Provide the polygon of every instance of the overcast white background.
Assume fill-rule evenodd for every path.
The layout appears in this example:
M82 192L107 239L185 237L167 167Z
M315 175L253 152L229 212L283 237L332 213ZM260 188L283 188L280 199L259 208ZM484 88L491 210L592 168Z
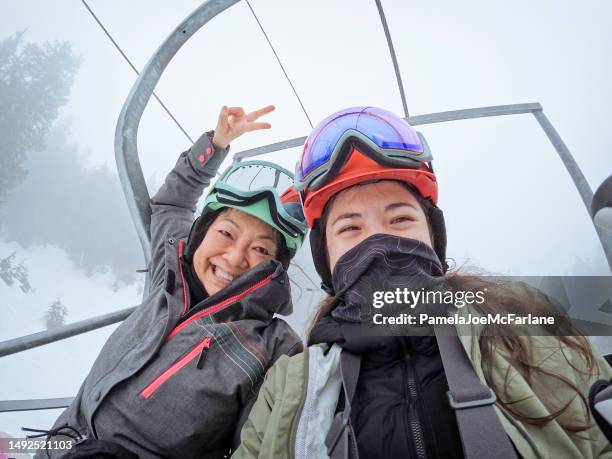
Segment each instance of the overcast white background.
M389 0L383 2L396 51L411 115L492 105L538 102L565 141L594 191L612 171L612 89L612 3L607 1L422 2ZM449 240L448 253L458 264L469 263L493 272L523 275L606 275L610 272L589 217L570 178L542 130L531 114L420 126L432 149L440 185L440 206L446 213ZM314 123L336 110L352 105L376 105L402 114L402 108L390 58L374 1L285 1L253 0L252 4ZM245 2L238 3L207 24L177 53L155 90L193 138L214 127L220 105L241 105L250 110L274 103L278 109L268 117L273 129L244 136L232 145L233 152L308 134L310 126ZM136 77L79 0L1 2L0 40L26 28L25 41L66 40L84 59L60 118L70 120L73 141L86 153L84 160L89 167L105 165L115 170L113 144L117 116ZM44 308L60 294L70 313L67 321L74 321L138 303L142 286L136 284L114 289L110 273L89 277L75 269L59 248L35 247L19 251L30 270L35 292L29 295L0 282L0 340L41 330ZM0 400L74 396L112 326L90 334L0 359ZM128 2L89 0L91 7L139 70L168 35L201 2L193 1L132 0ZM188 142L154 100L144 114L138 137L143 172L153 194ZM20 425L43 428L51 425L58 412L0 414L0 430L16 435ZM306 291L296 302L292 324L302 333L316 294ZM270 154L265 157L292 169L300 149ZM20 249L13 241L0 240L0 258ZM303 266L310 262L307 249L298 256ZM303 276L298 280L303 287L312 287Z

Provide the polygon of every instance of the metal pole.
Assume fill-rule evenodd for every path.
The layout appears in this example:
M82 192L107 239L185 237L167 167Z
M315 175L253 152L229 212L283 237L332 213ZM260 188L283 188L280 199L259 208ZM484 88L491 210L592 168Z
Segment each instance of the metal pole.
M75 397L66 397L64 398L41 399L19 400L12 400L0 401L0 412L29 411L35 410L56 409L69 407Z
M0 357L9 355L27 350L101 328L122 321L126 318L137 308L135 306L106 314L59 327L56 329L44 331L1 342L0 343Z
M591 217L591 205L593 198L593 193L591 188L568 148L556 130L541 109L533 112L534 116L546 134L566 168L576 187L585 205L589 217ZM598 235L610 268L612 271L612 234L592 221Z
M233 157L235 161L239 161L246 158L251 157L257 156L272 152L279 151L291 148L296 147L302 146L305 142L307 138L306 136L292 139L274 143L251 149L241 151L236 153Z
M503 116L509 115L531 113L535 110L542 110L540 103L526 103L524 104L518 104L494 106L457 110L413 116L405 119L413 126L460 120L484 117ZM234 159L239 161L245 158L257 156L272 152L278 151L303 145L307 137L304 136L270 144L238 152L234 155Z
M396 79L398 86L403 107L405 120L409 118L409 113L406 99L402 81L396 55L394 49L393 43L390 34L388 26L382 5L380 0L375 0L377 8L382 24L388 46L393 64L395 73Z

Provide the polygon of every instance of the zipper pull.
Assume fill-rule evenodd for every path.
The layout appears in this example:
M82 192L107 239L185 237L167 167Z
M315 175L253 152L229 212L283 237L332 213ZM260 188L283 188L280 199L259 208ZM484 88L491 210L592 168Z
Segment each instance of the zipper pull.
M197 369L202 369L205 362L208 351L210 346L212 342L212 338L207 338L199 357L196 365Z
M199 358L197 362L197 369L202 369L205 361L208 349L206 348L204 348L200 354Z

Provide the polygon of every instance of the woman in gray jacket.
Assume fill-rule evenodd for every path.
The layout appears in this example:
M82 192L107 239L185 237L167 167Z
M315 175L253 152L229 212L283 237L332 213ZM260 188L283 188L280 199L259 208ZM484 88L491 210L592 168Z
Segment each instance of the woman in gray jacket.
M203 135L188 151L184 152L158 192L152 199L150 285L150 295L115 331L105 344L73 403L59 418L48 434L50 440L69 440L76 444L67 457L221 457L229 452L235 430L239 429L267 369L283 354L291 355L301 351L301 341L288 324L274 315L288 315L292 310L289 282L286 270L290 259L302 243L306 229L297 195L290 192L280 195L282 183L292 185L292 174L270 163L253 162L231 169L213 186L200 217L193 221L197 201L228 153L230 141L248 131L270 128L270 124L256 120L275 109L269 106L248 114L241 108L222 108L216 129ZM36 455L61 457L66 451L49 450Z

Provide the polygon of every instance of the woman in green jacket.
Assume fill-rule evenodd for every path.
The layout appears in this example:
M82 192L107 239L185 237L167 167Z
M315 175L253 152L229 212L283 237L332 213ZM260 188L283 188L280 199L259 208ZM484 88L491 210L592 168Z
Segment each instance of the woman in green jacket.
M319 306L309 337L309 348L294 357L282 357L269 371L241 435L241 444L232 457L381 457L612 458L612 448L593 420L588 404L588 390L597 379L610 379L612 373L604 359L595 355L587 339L567 332L573 329L563 322L552 337L548 327L523 331L504 325L471 325L466 319L496 313L530 313L562 319L545 295L519 284L505 285L459 273L448 273L445 259L446 237L443 214L437 206L437 182L431 166L431 155L423 137L397 115L371 107L356 107L333 114L318 125L307 140L296 170L296 187L301 193L305 216L311 229L312 256L329 297ZM398 326L397 316L407 321L424 311L436 319L445 318L449 311L423 307L423 301L409 307L401 291L454 293L470 291L472 299L485 292L486 301L452 309L457 323L455 327Z

